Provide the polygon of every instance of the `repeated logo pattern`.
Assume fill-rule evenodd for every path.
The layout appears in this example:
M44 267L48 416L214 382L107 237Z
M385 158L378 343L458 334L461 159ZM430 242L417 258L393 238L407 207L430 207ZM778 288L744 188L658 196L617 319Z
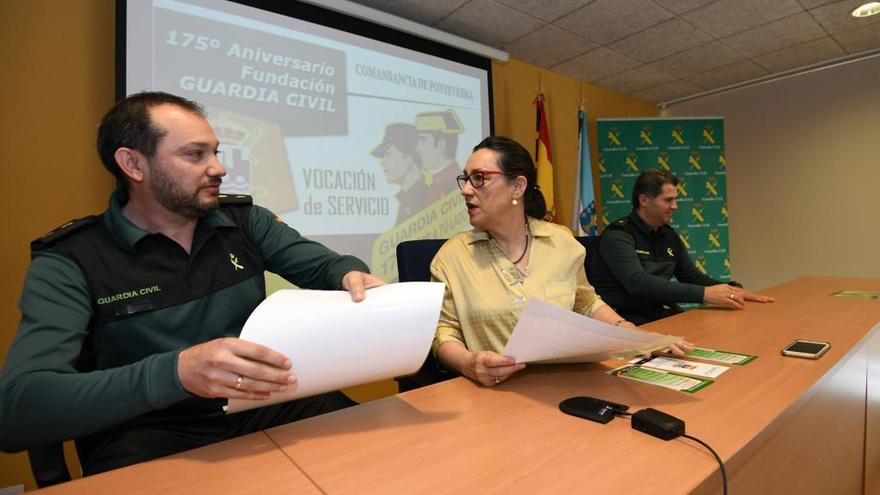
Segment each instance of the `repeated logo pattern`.
M678 209L671 224L676 230L698 269L719 280L731 280L728 238L728 212L726 204L727 183L726 178L727 166L724 147L723 119L714 118L692 119L598 119L599 153L599 216L600 230L604 228L608 223L628 214L631 209L631 196L633 184L640 173L650 167L672 172L680 179Z

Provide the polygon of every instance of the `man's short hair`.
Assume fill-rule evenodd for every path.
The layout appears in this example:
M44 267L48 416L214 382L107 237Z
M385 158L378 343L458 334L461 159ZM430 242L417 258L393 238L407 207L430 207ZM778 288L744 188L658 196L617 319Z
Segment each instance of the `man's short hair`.
M635 183L632 194L632 203L633 209L639 209L639 198L642 193L651 198L655 198L661 194L663 186L667 184L675 186L679 185L679 179L674 175L668 172L656 169L648 169L640 174Z
M126 184L125 176L115 161L115 151L122 147L133 148L149 159L154 156L158 143L167 131L157 127L150 118L149 111L152 107L164 104L172 104L205 118L206 114L202 106L191 100L164 92L149 92L145 91L131 95L117 102L103 117L99 127L96 142L97 150L104 167L114 175L121 186Z

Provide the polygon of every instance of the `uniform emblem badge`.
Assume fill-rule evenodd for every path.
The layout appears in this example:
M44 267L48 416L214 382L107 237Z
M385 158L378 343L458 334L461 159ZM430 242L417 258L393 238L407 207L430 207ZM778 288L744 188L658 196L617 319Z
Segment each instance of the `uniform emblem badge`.
M241 265L237 257L233 253L229 253L230 261L236 271L239 270L244 270L245 266Z

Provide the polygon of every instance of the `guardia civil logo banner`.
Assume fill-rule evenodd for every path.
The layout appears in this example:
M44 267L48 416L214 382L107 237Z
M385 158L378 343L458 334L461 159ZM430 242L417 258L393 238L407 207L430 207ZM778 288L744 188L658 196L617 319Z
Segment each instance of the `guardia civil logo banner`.
M715 279L726 281L731 279L728 236L726 164L722 118L707 117L678 119L598 119L599 156L597 162L599 170L600 211L599 222L600 228L621 217L628 215L631 210L631 192L636 179L641 172L652 167L670 172L680 178L678 208L671 222L698 268Z

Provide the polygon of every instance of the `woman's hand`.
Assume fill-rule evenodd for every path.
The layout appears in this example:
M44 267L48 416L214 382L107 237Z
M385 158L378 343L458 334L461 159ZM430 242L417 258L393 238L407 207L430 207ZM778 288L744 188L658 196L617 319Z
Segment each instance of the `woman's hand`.
M694 349L695 345L691 343L684 340L680 340L670 344L669 349L673 355L678 356L684 356L688 352Z
M509 378L512 374L525 368L525 363L516 363L515 358L508 356L504 356L492 351L482 351L477 353L471 352L469 358L467 366L463 370L464 374L473 380L485 386L494 386L499 384Z

